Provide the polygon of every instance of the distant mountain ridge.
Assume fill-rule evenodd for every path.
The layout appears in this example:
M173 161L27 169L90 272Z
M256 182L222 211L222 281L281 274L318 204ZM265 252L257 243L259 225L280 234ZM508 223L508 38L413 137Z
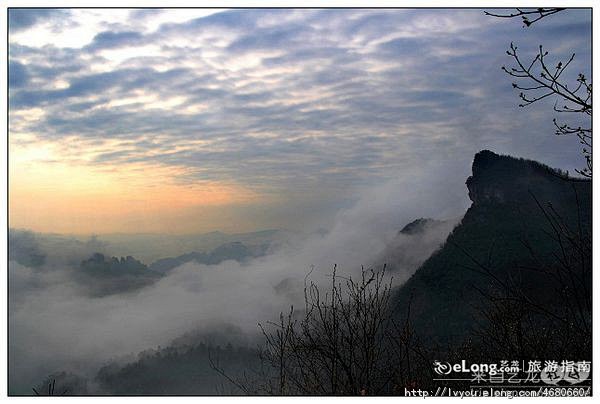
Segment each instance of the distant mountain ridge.
M253 247L249 247L238 241L234 241L220 246L207 253L201 252L193 252L181 255L177 257L172 257L160 259L156 261L149 266L150 270L163 274L167 273L176 267L189 262L194 262L207 265L216 265L224 261L233 260L240 262L248 261L248 259L264 255L270 245L266 244Z
M95 253L89 258L82 261L75 273L75 278L81 285L85 286L93 296L104 296L132 291L152 284L167 274L174 268L190 262L207 265L216 265L224 261L233 260L241 263L258 256L265 255L269 245L263 245L251 248L240 242L232 242L221 245L209 252L193 252L181 255L177 257L160 259L148 266L131 256L121 257L108 257L100 253Z
M151 270L143 263L130 256L118 258L116 257L106 257L100 253L95 253L88 259L82 261L78 269L74 273L75 278L82 286L86 287L91 294L98 297L117 294L136 290L152 284L160 278L161 274Z
M108 255L121 257L132 256L148 265L160 259L167 257L175 257L192 252L209 252L225 244L236 242L240 242L252 249L268 244L272 246L279 244L285 244L295 234L286 230L270 229L244 233L227 233L216 231L208 233L175 235L161 234L105 234L94 236L88 236L47 233L39 233L24 229L9 228L8 235L8 251L9 259L30 267L56 262L56 260L46 259L55 252L69 251L69 255L75 258L70 264L79 265L81 260L89 258L93 252L98 252ZM82 251L87 252L83 256L79 256Z

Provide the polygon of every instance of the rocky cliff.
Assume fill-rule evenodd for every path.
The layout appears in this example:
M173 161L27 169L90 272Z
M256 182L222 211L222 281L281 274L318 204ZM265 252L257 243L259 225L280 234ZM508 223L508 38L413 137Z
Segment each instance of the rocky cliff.
M402 308L411 307L411 320L417 333L426 339L434 340L442 344L460 342L472 334L475 324L481 322L480 309L485 303L481 293L495 293L495 283L489 275L482 274L483 267L500 280L509 277L517 279L528 289L533 297L541 302L552 300L554 290L547 280L524 268L553 268L557 265L555 253L560 250L548 215L560 221L566 230L591 237L591 181L571 178L563 172L533 161L504 156L485 150L475 154L471 174L466 183L472 204L461 221L450 234L442 247L421 265L411 278L397 290L393 300ZM583 265L591 265L591 255L583 256Z
M566 184L580 183L585 184L590 182L582 179L570 178L567 173L561 170L551 168L535 161L522 159L499 155L488 150L483 150L475 155L472 166L472 174L466 181L469 196L474 206L489 203L505 203L530 204L536 201L530 196L534 196L539 200L563 200L570 197L569 186L565 187Z

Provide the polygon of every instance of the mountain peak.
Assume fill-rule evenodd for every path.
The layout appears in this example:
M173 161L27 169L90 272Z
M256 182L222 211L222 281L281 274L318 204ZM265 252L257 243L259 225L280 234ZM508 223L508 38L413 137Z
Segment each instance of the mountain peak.
M555 187L563 184L565 180L574 181L582 181L581 179L571 178L567 172L547 166L536 161L497 154L489 150L482 150L475 155L472 167L472 175L467 179L466 184L469 191L469 198L476 204L491 202L508 203L516 201L522 202L525 196L532 193L541 197L549 193L553 193Z
M419 218L405 225L399 232L400 234L411 235L419 234L424 232L427 227L432 227L444 223L441 221L429 218Z

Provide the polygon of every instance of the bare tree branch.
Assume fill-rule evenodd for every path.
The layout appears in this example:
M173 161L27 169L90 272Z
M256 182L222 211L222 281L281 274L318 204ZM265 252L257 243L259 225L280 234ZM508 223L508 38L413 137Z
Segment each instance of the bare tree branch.
M512 18L521 17L524 27L528 27L540 20L549 16L565 10L565 8L544 8L528 9L516 8L514 12L509 13L505 14L498 14L486 11L483 13L486 15L501 18Z
M586 119L590 121L590 127L574 126L565 123L559 124L555 118L553 121L556 135L575 135L582 146L582 151L585 161L585 168L575 170L584 177L592 178L592 131L591 126L592 104L592 84L584 74L578 74L575 85L571 85L562 80L562 75L576 57L573 53L566 62L559 61L554 68L550 68L547 62L548 53L540 44L538 52L531 62L527 63L522 60L518 52L518 47L511 42L510 48L506 53L514 60L514 66L509 68L503 65L502 70L518 80L512 83L513 88L520 90L519 96L521 100L520 107L525 107L550 97L555 98L554 111L560 113L579 113L584 115Z

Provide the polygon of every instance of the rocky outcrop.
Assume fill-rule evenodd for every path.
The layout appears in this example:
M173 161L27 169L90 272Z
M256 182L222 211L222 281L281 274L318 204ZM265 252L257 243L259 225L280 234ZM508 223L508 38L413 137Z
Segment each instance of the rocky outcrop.
M490 203L525 203L529 204L535 202L532 195L541 200L548 200L560 196L569 182L585 182L586 180L569 177L567 173L560 170L551 168L535 161L500 155L484 149L475 155L472 167L472 174L466 181L469 197L474 205Z

